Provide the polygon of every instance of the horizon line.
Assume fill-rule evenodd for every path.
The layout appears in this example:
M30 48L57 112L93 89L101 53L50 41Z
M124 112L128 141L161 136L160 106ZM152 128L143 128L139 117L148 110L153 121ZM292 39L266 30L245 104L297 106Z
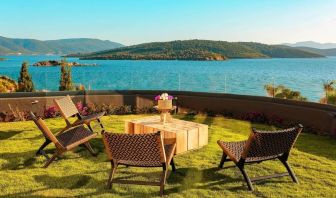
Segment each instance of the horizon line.
M322 42L314 40L304 40L293 42L287 42L273 43L275 42L270 43L268 42L254 41L248 40L250 41L237 40L233 41L227 40L223 40L198 38L180 39L169 40L151 41L145 41L140 43L126 44L125 44L121 42L108 39L99 38L93 37L73 37L59 38L47 39L43 39L24 37L26 38L9 37L0 35L0 37L6 38L9 39L25 39L43 41L54 41L58 40L77 39L94 39L103 41L107 41L121 44L125 46L129 46L143 44L147 43L166 42L178 41L195 40L201 40L214 41L233 42L248 42L265 44L270 45L278 45L295 44L305 42L314 42L320 44L336 44L336 40L335 42L331 41L326 42Z

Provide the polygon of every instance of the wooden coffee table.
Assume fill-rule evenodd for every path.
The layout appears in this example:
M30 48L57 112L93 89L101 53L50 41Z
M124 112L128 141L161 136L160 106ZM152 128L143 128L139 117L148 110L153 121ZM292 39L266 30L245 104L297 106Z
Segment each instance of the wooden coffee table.
M200 148L208 144L208 125L187 121L176 119L172 119L171 121L164 124L160 121L160 116L151 116L137 119L129 120L125 122L125 132L131 134L137 134L152 133L157 131L161 131L164 139L164 144L176 143L176 154L182 153L186 151Z

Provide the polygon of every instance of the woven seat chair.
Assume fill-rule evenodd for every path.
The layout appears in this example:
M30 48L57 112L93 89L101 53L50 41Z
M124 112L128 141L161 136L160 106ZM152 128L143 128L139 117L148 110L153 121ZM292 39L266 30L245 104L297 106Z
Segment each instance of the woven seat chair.
M53 134L42 119L37 117L31 112L30 113L32 118L35 123L43 134L46 139L46 141L40 148L38 152L43 155L47 158L47 162L45 163L44 168L47 168L56 158L61 156L64 153L71 150L80 145L83 144L88 151L94 156L96 156L96 154L92 148L89 142L92 138L96 137L97 134L89 130L82 125L76 126L56 135ZM43 148L47 146L51 142L55 144L56 150L52 157L50 158L43 152Z
M175 166L173 158L176 146L176 144L164 145L160 132L155 133L143 134L115 134L106 132L102 132L103 141L105 146L106 153L111 163L111 170L110 175L108 181L108 188L112 188L112 183L132 184L145 185L149 185L160 186L160 195L163 196L164 187L166 180L168 176L168 168L170 164L175 172ZM159 182L140 181L126 180L117 179L113 180L114 175L116 171L118 165L122 165L138 167L162 167L163 171L160 178Z
M240 170L248 186L248 189L252 191L254 190L252 183L253 182L265 179L286 176L290 175L292 179L295 183L299 183L294 173L290 167L287 161L289 156L290 151L303 128L303 126L299 124L297 127L289 128L284 130L272 131L259 131L254 128L247 141L233 142L225 142L218 140L218 145L222 148L223 152L222 158L219 167L223 168L225 161L233 161ZM247 174L244 168L245 164L250 163L258 163L272 159L279 159L286 168L287 172L283 173L253 178L250 178Z
M93 114L86 116L81 115L69 95L66 96L60 99L54 99L54 102L60 111L60 112L62 116L65 120L67 126L62 130L65 130L71 127L80 125L84 124L88 126L89 129L93 132L93 131L90 124L92 121L97 121L100 125L100 126L104 131L104 127L102 124L100 120L101 117L105 115L105 112L101 112L96 114ZM68 118L75 116L78 118L75 122L71 123Z

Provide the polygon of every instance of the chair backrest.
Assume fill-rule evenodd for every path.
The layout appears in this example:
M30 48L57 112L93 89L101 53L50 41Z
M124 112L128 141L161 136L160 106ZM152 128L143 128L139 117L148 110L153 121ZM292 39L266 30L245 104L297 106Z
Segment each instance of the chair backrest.
M34 122L43 134L45 137L46 138L53 142L57 147L61 146L62 148L62 146L59 142L58 140L46 125L44 121L40 118L35 116L34 113L30 112L30 114Z
M60 111L61 115L66 119L72 116L79 114L77 107L75 105L71 99L72 98L68 95L64 97L59 99L54 99L54 101L56 105Z
M105 146L106 151L110 160L114 160L118 161L122 160L136 162L145 162L148 164L161 164L166 162L166 157L165 155L163 142L160 131L156 133L142 134L118 134L105 132L101 135L103 135L103 139Z
M250 135L245 146L242 154L242 158L245 159L251 157L266 157L280 155L285 153L289 153L291 149L295 143L298 136L304 127L300 124L295 127L282 130L274 131L261 131L254 129Z

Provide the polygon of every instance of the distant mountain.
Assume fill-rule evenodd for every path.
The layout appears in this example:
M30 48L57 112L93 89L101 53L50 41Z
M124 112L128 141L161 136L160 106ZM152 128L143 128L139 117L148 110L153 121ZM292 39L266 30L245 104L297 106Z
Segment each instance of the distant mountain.
M50 40L44 41L32 39L15 39L3 37L0 36L0 54L4 55L9 54L15 54L19 53L26 54L58 54L81 53L85 53L110 49L121 47L125 46L124 45L106 40L93 39L85 38L63 39L57 40Z
M80 59L109 59L118 60L122 59L137 60L145 59L146 60L224 60L228 58L302 58L323 57L322 55L287 46L279 45L268 45L259 43L247 42L230 42L222 41L200 40L185 40L183 41L159 42L147 43L114 49L80 55Z
M324 56L336 56L336 48L328 49L321 49L306 47L297 47L297 48L308 52L320 54Z
M282 44L285 45L293 47L305 47L321 49L327 49L336 48L336 43L320 43L312 41L306 41L302 42L298 42L293 44L289 43Z

